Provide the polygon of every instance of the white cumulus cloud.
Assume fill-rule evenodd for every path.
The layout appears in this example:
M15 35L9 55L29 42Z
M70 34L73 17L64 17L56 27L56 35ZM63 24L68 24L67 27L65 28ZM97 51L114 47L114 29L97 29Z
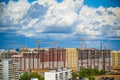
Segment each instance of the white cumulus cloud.
M0 6L3 8L0 8L0 10L4 11L1 13L0 14L0 24L2 24L0 30L4 31L18 27L17 28L17 34L26 36L27 37L41 37L45 38L48 37L60 39L57 37L63 36L63 39L67 39L71 37L76 37L79 35L83 35L88 36L95 39L96 37L97 39L99 35L99 39L101 39L105 37L120 36L119 32L120 28L120 7L112 7L106 8L102 6L97 7L99 8L88 7L88 6L83 4L84 0L64 0L60 3L59 3L55 0L39 0L32 3L29 3L25 0L20 0L17 2L10 1L8 5L3 4L5 3L0 3ZM7 26L5 29L4 26Z

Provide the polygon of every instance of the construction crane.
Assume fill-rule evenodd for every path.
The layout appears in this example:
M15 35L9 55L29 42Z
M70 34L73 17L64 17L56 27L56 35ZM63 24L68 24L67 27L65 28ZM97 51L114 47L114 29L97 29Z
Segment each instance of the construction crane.
M36 39L35 42L36 40L36 47L38 50L39 46L39 42L43 41L41 40Z
M80 48L82 49L87 45L84 45L85 41L83 38L78 38L80 41L80 46L81 44Z

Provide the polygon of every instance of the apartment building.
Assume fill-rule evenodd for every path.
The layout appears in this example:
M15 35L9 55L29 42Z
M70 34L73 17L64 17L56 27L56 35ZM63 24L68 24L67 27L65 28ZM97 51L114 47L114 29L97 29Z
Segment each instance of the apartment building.
M20 52L20 55L15 55L11 57L15 60L19 60L19 67L20 71L24 71L34 69L52 69L57 68L66 67L66 54L65 49L61 48L43 48L39 49L25 49Z
M120 68L120 50L114 50L112 51L111 52L111 65L113 70L116 70L114 69L119 70Z
M66 48L66 59L67 67L73 70L73 71L77 71L78 65L78 53L77 48Z
M45 72L45 77L44 75L45 80L72 80L72 70L67 68L60 68L62 69L50 70L47 72Z
M3 78L3 74L2 76L3 68L2 70L3 67L1 59L0 61L0 80L4 79Z
M95 68L100 70L103 69L107 71L110 71L111 69L111 63L110 50L104 49L106 50L100 50L92 48L87 48L83 49L78 49L78 70L82 69L83 67L88 68Z
M16 61L9 59L2 59L0 63L0 75L1 73L0 78L2 80L19 80L19 73L18 70L19 72L18 65L17 61Z

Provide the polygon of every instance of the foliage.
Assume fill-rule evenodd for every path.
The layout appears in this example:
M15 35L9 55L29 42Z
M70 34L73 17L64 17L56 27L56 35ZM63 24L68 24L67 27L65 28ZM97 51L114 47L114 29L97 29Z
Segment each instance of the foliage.
M89 80L95 80L95 78L91 76L90 75Z
M31 73L27 72L25 72L20 76L20 80L31 80L31 78L38 78L38 80L44 80L44 79L41 75L36 72Z
M30 80L30 74L28 72L24 72L20 77L20 80Z
M44 80L44 79L41 75L36 72L32 73L30 75L31 78L38 78L38 80Z
M100 72L96 69L90 69L90 72L92 76L98 75L99 73Z
M76 79L76 77L79 77L79 74L75 72L72 72L72 80Z
M100 71L96 69L93 69L89 68L91 69L84 68L79 72L79 76L82 77L88 77L92 76L101 75L105 74L107 72L104 70L100 70Z
M103 75L107 72L104 70L100 70L99 73L99 75Z
M90 69L83 68L79 73L80 77L87 77L91 76Z

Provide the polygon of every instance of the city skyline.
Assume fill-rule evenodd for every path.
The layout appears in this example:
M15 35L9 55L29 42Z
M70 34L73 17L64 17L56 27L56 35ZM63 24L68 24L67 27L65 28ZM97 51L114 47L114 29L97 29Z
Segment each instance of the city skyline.
M104 43L103 47L114 50L120 50L120 46L119 48L120 42L120 1L118 0L104 0L106 1L98 0L27 0L2 0L0 3L0 44L1 42L0 48L8 49L11 48L18 48L16 47L11 47L6 45L13 44L26 45L31 48L35 48L36 46L35 40L38 39L44 42L60 42L59 47L73 47L80 48L81 44L80 40L83 40L83 43L86 47L91 48L96 48L100 49L100 43ZM50 45L42 43L43 44L39 44L39 47L52 47L54 46L50 44Z

